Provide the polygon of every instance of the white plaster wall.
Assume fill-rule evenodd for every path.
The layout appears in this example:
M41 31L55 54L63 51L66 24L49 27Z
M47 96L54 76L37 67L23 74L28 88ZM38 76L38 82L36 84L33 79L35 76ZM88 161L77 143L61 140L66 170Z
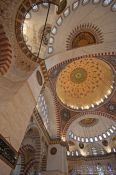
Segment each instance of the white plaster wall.
M60 145L56 144L54 145L50 145L49 148L48 153L47 168L48 173L49 171L52 172L50 171L58 172L67 173L68 168L67 163L66 152L66 148ZM56 147L57 149L57 151L55 155L51 155L50 151L52 147Z
M0 175L10 175L11 168L1 160L0 161Z
M27 82L26 81L17 93L12 99L13 100L9 102L4 104L0 109L0 132L14 148L18 151L19 148L21 143L30 118L36 103L35 104L35 100L29 87Z
M94 54L92 55L99 53L112 52L116 53L116 47L115 42L113 45L112 43L108 45L107 43L102 43L104 44L94 45L89 46L85 47L82 47L67 51L63 52L62 52L51 57L45 61L46 63L47 70L48 70L57 64L58 64L64 61L69 60L73 58L75 58L86 55L90 55Z

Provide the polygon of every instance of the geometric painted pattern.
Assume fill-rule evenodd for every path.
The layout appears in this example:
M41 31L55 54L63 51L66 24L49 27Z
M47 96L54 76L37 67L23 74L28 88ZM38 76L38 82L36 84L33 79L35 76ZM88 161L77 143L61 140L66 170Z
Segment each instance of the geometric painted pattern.
M0 26L0 75L4 75L8 70L10 66L12 58L12 51L11 46L7 37L6 36L5 31L4 33L4 29L1 23Z
M68 37L66 42L66 46L67 50L69 50L73 48L81 47L94 44L98 44L103 42L103 38L101 30L96 26L92 25L94 24L89 24L90 23L86 24L83 24L79 26L78 26L74 29L70 33Z

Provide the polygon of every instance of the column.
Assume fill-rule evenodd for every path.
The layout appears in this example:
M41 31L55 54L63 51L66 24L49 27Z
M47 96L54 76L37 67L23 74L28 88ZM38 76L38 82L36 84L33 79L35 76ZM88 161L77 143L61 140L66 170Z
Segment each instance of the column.
M68 166L67 161L66 150L67 152L66 146L67 145L63 144L59 143L61 144L53 144L49 146L48 152L47 167L47 175L68 175Z

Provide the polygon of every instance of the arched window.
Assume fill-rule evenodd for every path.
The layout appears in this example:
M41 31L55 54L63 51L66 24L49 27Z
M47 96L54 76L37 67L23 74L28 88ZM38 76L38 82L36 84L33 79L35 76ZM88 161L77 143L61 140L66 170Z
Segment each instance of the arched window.
M114 175L112 166L109 162L107 168L107 169L110 175Z
M105 175L104 172L104 170L100 163L98 163L97 166L97 171L99 175Z

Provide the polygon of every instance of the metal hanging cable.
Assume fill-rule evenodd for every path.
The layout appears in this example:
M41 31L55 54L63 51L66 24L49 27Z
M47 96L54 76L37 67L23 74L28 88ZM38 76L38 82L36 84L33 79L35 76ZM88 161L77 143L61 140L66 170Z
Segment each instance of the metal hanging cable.
M46 18L43 31L41 40L39 50L37 56L39 58L42 44L45 30L46 28L47 23L50 10L50 8L51 4L49 2L45 2L48 3L48 9ZM42 59L42 58L41 57L41 59Z

